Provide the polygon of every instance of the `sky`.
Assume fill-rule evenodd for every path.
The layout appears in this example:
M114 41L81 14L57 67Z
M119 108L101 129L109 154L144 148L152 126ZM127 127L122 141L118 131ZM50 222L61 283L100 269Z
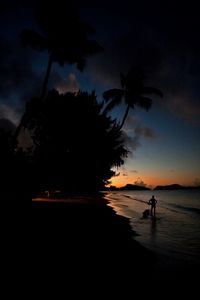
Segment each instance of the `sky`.
M75 66L66 65L62 68L54 64L49 85L49 88L55 87L60 91L95 90L100 101L103 92L111 88L120 88L119 72L126 73L131 66L140 66L145 72L145 85L159 88L165 94L162 99L154 97L152 108L147 112L139 108L130 111L128 118L123 129L126 140L126 145L130 152L125 164L115 172L119 175L112 179L112 184L119 186L129 183L152 186L176 183L187 185L195 185L200 184L200 43L199 35L200 19L198 7L191 1L147 1L143 0L139 1L104 1L78 0L77 3L82 19L90 23L97 30L93 37L105 48L102 53L88 59L86 68L83 73L78 71ZM32 13L37 1L1 1L0 18L0 125L6 122L17 125L23 112L26 102L40 91L48 60L48 53L40 53L28 48L22 48L18 37L23 28L38 28ZM126 106L122 105L112 111L112 117L121 120L125 111ZM61 9L58 1L52 1L56 11Z

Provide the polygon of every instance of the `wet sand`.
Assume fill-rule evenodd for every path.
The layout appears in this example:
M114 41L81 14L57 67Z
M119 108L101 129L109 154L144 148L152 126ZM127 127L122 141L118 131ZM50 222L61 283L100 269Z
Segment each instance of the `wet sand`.
M37 198L32 201L32 225L31 246L32 252L31 263L33 274L36 274L37 285L47 281L48 285L55 284L55 281L61 283L62 287L70 288L74 284L78 286L81 284L94 286L98 289L103 290L108 288L110 282L114 282L114 289L123 288L127 290L146 288L155 282L161 286L171 280L171 275L177 287L179 283L179 278L174 274L170 274L170 269L167 273L165 267L163 270L162 258L158 258L155 253L149 250L144 247L134 239L134 233L129 223L129 219L116 214L114 210L107 205L107 200L98 196L70 197L66 199L49 199Z
M155 262L156 258L153 252L149 251L134 240L134 234L127 218L117 215L112 208L106 205L107 200L97 197L76 197L65 199L54 199L50 200L39 198L32 201L32 240L31 245L32 249L33 267L38 268L50 278L55 274L65 274L65 276L75 280L87 277L90 281L99 276L105 280L114 279L117 281L129 280L142 280L144 271L151 273L152 266Z

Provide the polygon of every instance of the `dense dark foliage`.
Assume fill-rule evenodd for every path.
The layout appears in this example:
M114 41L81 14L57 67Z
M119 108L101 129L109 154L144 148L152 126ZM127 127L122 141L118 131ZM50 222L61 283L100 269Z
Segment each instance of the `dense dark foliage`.
M32 196L33 188L33 182L34 178L32 176L32 169L31 158L28 149L26 152L19 148L17 144L13 138L12 132L4 129L0 129L0 162L1 170L0 175L1 185L0 194L0 198L4 200L8 198L10 203L11 199L13 203L17 200L23 201L23 199L26 199Z
M70 192L87 191L96 191L102 189L108 181L114 174L112 167L122 165L127 154L127 150L124 148L121 136L121 132L110 117L101 114L102 105L97 102L95 93L79 92L78 94L68 93L64 95L60 95L56 90L50 92L42 103L39 98L34 98L27 106L27 113L32 116L29 120L27 128L33 132L33 140L35 145L33 151L33 161L35 177L34 181L39 190L61 190Z
M81 20L78 13L73 4L69 0L67 11L66 8L66 4L62 3L56 6L52 3L42 2L38 1L35 11L35 17L38 27L38 31L31 29L24 29L20 35L21 42L24 47L29 46L38 51L48 51L49 55L48 63L43 83L40 98L41 96L41 102L47 93L48 83L53 63L58 63L61 67L65 64L75 64L80 71L84 70L86 64L87 58L104 50L95 39L91 39L90 34L94 33L94 29L87 23ZM26 127L26 115L23 115L15 133L15 137L17 138L23 126Z

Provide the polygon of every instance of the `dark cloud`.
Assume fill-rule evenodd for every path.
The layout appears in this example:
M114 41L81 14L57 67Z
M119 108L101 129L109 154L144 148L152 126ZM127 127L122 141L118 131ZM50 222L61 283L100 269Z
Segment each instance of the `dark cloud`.
M79 84L75 75L75 74L72 73L67 76L66 75L66 79L61 77L58 73L53 73L51 77L51 81L53 86L61 93L71 92L76 93L78 92L80 88L79 89Z
M0 129L1 129L12 132L14 131L16 127L10 120L5 118L1 118L0 121Z
M123 139L126 145L128 150L133 154L132 152L136 150L140 145L141 147L141 139L144 138L155 139L157 136L155 132L150 128L146 126L143 126L139 125L138 119L136 122L134 118L133 121L134 122L129 123L129 126L132 125L131 129L125 130L123 132ZM134 127L135 125L135 129Z
M136 150L140 145L141 147L140 140L140 136L138 135L136 135L133 137L129 135L124 131L123 134L123 140L129 152L133 154L132 152Z
M128 117L124 127L123 136L124 141L129 151L133 154L132 152L136 150L140 145L141 147L141 140L142 138L155 139L157 138L157 135L155 131L149 127L146 126L142 124L140 119L138 117L132 116L131 113Z
M28 100L35 95L37 95L41 87L41 79L34 70L32 66L32 57L30 53L27 49L23 49L18 43L13 41L9 41L2 37L1 36L0 43L0 66L1 64L0 73L0 104L3 103L7 105L7 109L10 106L10 109L15 109L11 107L16 107L20 112L24 107L24 102Z
M0 119L9 119L12 123L16 124L18 123L20 118L20 114L18 113L17 109L12 106L13 105L0 104Z
M138 173L138 171L136 170L130 170L131 173Z
M139 127L139 126L135 128L135 134L141 136L153 139L156 138L156 133L150 128L146 126L142 127Z
M132 130L138 126L141 126L141 120L136 116L132 114L131 115L131 110L128 116L124 125L124 129L127 133L132 132L134 131Z
M193 1L189 3L164 1L134 1L124 0L123 3L115 1L106 1L78 0L74 3L80 6L82 17L96 28L96 37L105 49L104 53L89 60L87 69L91 77L102 83L108 88L119 85L119 71L126 72L131 65L141 65L146 75L146 84L158 87L163 91L165 96L164 101L160 101L161 105L175 114L198 124L200 117L200 95L199 91L200 65L200 47L199 30L200 26L199 9ZM9 42L3 38L0 44L0 101L15 104L13 98L19 98L19 103L23 103L41 87L42 80L38 74L42 73L35 68L37 54L30 50L21 48L18 42ZM13 31L19 33L23 25L33 26L32 9L39 3L44 1L9 1L1 1L1 32L13 39ZM64 85L70 84L61 78L59 82ZM53 1L52 5L59 8L58 1ZM14 39L17 40L17 34Z
M97 28L102 31L102 40L104 40L105 52L94 60L90 66L91 75L106 85L114 86L119 85L119 75L120 71L126 72L131 65L139 65L144 69L146 76L146 85L151 85L160 88L164 93L165 97L164 101L159 103L172 112L190 121L198 122L200 118L200 95L199 91L200 79L200 45L199 32L200 24L199 11L197 5L193 1L186 5L182 2L171 3L168 1L142 1L138 2L125 0L122 5L111 2L106 5L106 11L104 8L105 1L101 2L101 7L95 1L96 9L89 0L91 6L89 10L91 21L94 20L92 11L98 11L99 16L96 21ZM99 25L102 20L104 24Z

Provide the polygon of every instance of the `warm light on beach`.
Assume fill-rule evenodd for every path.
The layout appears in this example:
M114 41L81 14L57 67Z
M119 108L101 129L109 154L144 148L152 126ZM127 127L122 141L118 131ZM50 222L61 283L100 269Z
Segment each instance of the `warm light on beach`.
M140 177L139 174L135 175L131 172L126 171L125 175L123 170L117 170L117 172L115 172L119 175L117 176L112 177L111 182L109 185L112 185L117 187L121 187L126 185L127 184L139 184L139 182L143 182L141 183L147 187L154 188L159 185L167 185L171 184L176 183L186 186L190 186L195 185L195 174L187 177L186 178L185 174L180 174L182 173L177 171L175 172L158 172L158 174L153 174L148 170L143 174Z

